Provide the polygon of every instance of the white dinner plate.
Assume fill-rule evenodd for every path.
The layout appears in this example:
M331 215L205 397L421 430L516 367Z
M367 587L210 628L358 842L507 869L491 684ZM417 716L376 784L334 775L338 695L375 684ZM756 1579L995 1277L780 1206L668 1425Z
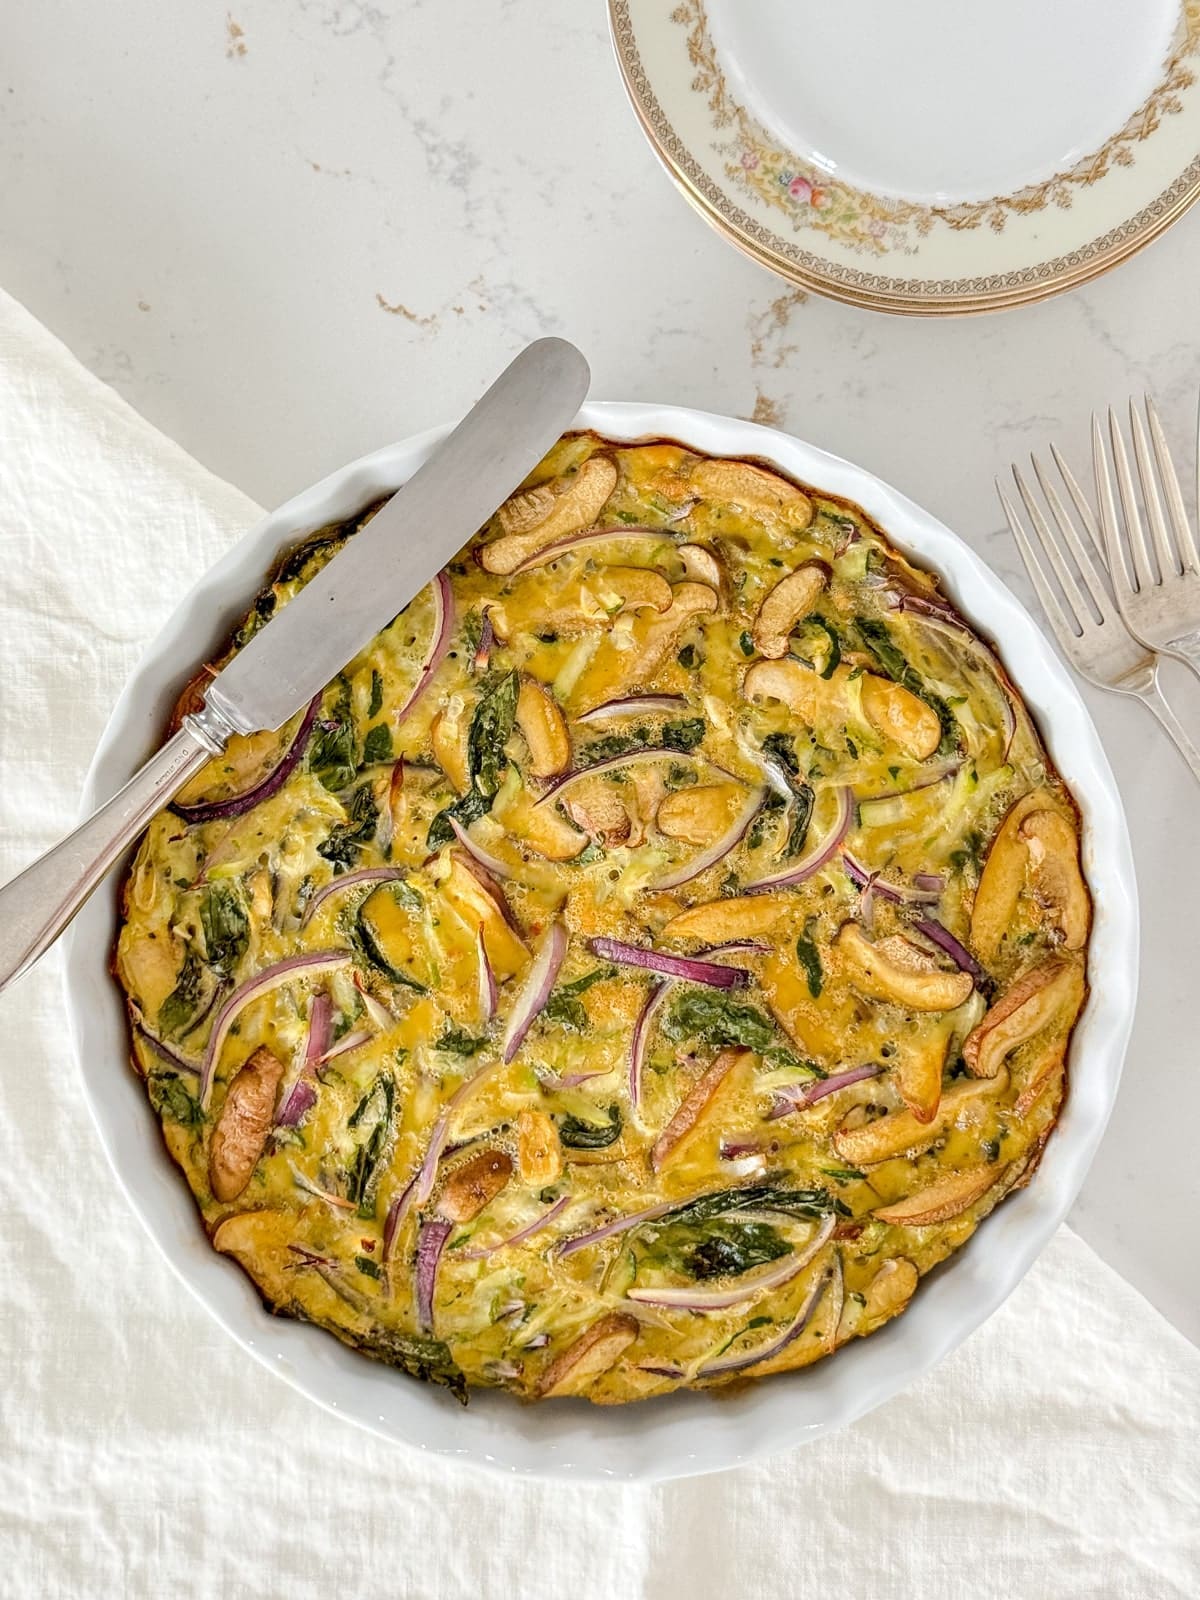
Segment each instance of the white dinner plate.
M1008 1296L1068 1212L1103 1132L1115 1096L1134 1010L1138 965L1138 909L1130 845L1118 792L1093 725L1071 679L1035 624L995 575L947 528L870 473L772 429L679 408L638 404L590 404L577 422L622 442L672 437L706 454L759 457L793 477L860 504L902 551L942 574L948 594L985 635L996 641L1084 815L1084 864L1096 905L1089 959L1092 992L1071 1043L1069 1099L1032 1186L1005 1199L964 1248L927 1277L902 1317L818 1364L729 1394L684 1393L619 1407L596 1407L575 1399L524 1405L508 1394L474 1391L469 1406L354 1352L314 1326L270 1315L241 1267L211 1248L186 1183L168 1155L142 1084L131 1069L125 1007L108 967L117 928L117 884L111 881L88 903L67 936L66 1005L86 1097L110 1163L131 1204L179 1277L225 1328L265 1367L331 1411L397 1443L509 1472L548 1477L652 1481L722 1469L792 1447L854 1420L897 1393L951 1351ZM192 588L151 646L117 702L89 773L83 803L88 811L127 780L160 740L174 698L197 664L217 654L283 549L316 528L347 517L407 480L448 430L442 428L353 462L269 515Z
M1200 193L1200 0L1012 0L989 6L942 0L609 0L613 37L626 85L649 140L683 191L723 234L787 278L825 294L873 308L920 313L980 311L1039 299L1087 280L1131 255L1181 215Z

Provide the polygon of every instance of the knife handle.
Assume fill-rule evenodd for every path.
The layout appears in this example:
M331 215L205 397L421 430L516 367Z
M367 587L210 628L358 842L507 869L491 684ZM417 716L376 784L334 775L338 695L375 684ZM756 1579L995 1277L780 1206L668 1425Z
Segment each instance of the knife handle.
M191 776L224 747L224 730L214 726L207 710L186 719L184 724L120 791L71 834L0 889L0 992L22 975L46 952L153 816L168 803Z

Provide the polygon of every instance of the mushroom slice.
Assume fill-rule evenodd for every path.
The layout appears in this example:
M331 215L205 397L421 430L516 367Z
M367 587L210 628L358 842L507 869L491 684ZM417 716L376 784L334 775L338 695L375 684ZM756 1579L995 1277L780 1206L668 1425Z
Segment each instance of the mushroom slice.
M623 683L643 683L649 681L667 656L680 634L699 617L718 610L718 596L714 590L705 585L686 582L673 587L671 606L653 622L641 637L636 653L623 669Z
M616 790L600 777L576 784L562 803L567 815L592 840L608 848L628 842L632 833L633 823L629 812Z
M571 747L566 725L559 707L548 690L531 678L526 677L521 680L516 711L516 721L529 749L531 773L536 777L547 778L563 772L571 762Z
M745 799L746 791L735 782L711 785L702 785L678 790L666 795L658 806L655 820L658 830L668 837L698 846L706 845L721 837L731 825Z
M691 489L707 500L730 503L749 513L778 518L794 531L802 531L812 523L814 511L810 498L793 483L774 473L745 461L709 459L698 462L690 476Z
M852 1166L868 1166L901 1156L917 1155L928 1149L950 1128L982 1115L988 1105L1007 1085L1007 1074L1003 1073L998 1078L981 1083L959 1081L952 1084L942 1093L937 1111L930 1121L922 1124L910 1110L898 1111L853 1128L841 1127L833 1136L834 1149Z
M991 1008L963 1044L963 1058L972 1075L979 1078L995 1078L1009 1054L1038 1034L1058 1014L1070 1008L1077 1009L1083 997L1083 976L1078 963L1058 957L1053 957L1021 976Z
M458 914L473 937L478 929L482 928L485 948L496 976L501 979L509 977L522 969L528 961L528 948L506 918L504 909L456 854L450 853L449 874L440 887L443 897Z
M1065 1050L1062 1044L1055 1044L1034 1067L1013 1106L1013 1115L1020 1120L1027 1115L1051 1083L1056 1083L1060 1089L1065 1073Z
M705 546L689 543L678 546L676 552L683 565L686 577L691 581L708 586L719 594L723 591L725 582L725 571L717 555Z
M534 1188L542 1188L556 1181L561 1172L563 1162L562 1149L554 1122L544 1111L526 1108L520 1112L517 1119L517 1158L519 1175L523 1183Z
M787 705L806 726L817 726L823 713L826 719L845 720L849 707L849 693L853 680L851 667L839 666L828 680L820 678L816 671L793 658L757 662L746 674L742 691L747 698L773 698ZM866 672L859 674L862 712L876 732L914 759L923 760L935 752L941 740L941 727L936 715L923 701L899 684Z
M591 526L617 486L617 466L608 456L592 456L573 473L513 497L497 514L503 534L483 547L479 557L482 567L492 574L509 575L551 544Z
M866 1291L862 1319L864 1332L872 1331L904 1310L911 1299L919 1281L918 1270L912 1261L904 1257L897 1257L884 1262L872 1279Z
M872 1214L877 1220L897 1226L928 1226L949 1220L965 1211L1003 1178L1006 1168L988 1167L947 1175L929 1186L902 1200L877 1209Z
M1081 950L1086 943L1091 919L1090 901L1080 867L1077 831L1059 811L1041 810L1027 815L1020 825L1020 835L1028 850L1030 874L1038 901L1049 910L1067 950Z
M502 1192L512 1175L513 1161L503 1150L485 1149L468 1158L455 1169L444 1185L437 1209L446 1220L460 1224L472 1221Z
M1019 798L1008 811L992 842L977 889L971 915L970 942L975 953L986 966L994 962L1006 933L1013 922L1021 894L1025 886L1029 862L1029 850L1020 830L1027 817L1046 810L1049 797L1042 789Z
M843 925L834 943L849 981L860 993L872 999L894 1003L911 1010L927 1012L944 1012L956 1009L968 999L974 987L971 975L958 971L950 972L938 967L932 958L900 936L889 938L876 945L870 943L856 923L850 922Z
M263 1151L273 1123L276 1097L284 1071L284 1064L267 1048L260 1047L254 1051L230 1082L221 1111L211 1135L209 1147L209 1181L214 1198L223 1204L236 1199L246 1187Z
M949 1039L945 1028L939 1026L931 1036L915 1041L910 1049L905 1046L895 1069L896 1088L909 1111L922 1123L929 1123L936 1113L941 1095L943 1074Z
M935 712L917 696L901 685L867 672L862 679L862 707L868 720L880 735L896 745L914 760L925 760L937 751L942 737L941 724Z
M724 899L700 904L687 909L671 919L662 930L662 937L700 940L712 944L759 936L770 931L790 907L787 898L764 895Z
M813 605L828 583L830 570L823 562L812 561L802 565L786 576L771 590L760 607L753 628L753 642L762 656L778 660L786 655L792 630L811 610Z
M673 600L673 590L665 577L654 568L613 566L602 569L587 585L599 598L606 611L648 609L662 613L668 610Z
M640 1329L638 1322L628 1314L614 1312L603 1316L551 1362L541 1374L537 1387L538 1396L544 1397L581 1394L598 1377L609 1370L638 1336Z
M528 845L530 849L547 860L557 862L574 860L588 845L588 835L551 806L542 807L526 806L507 820L506 825Z
M697 1129L702 1119L712 1106L725 1082L738 1066L753 1059L749 1051L731 1049L722 1051L704 1074L688 1092L651 1150L650 1163L656 1173L672 1158Z
M817 723L823 683L816 672L794 659L758 662L748 670L743 683L743 693L746 699L775 699L788 706L806 726L811 727Z

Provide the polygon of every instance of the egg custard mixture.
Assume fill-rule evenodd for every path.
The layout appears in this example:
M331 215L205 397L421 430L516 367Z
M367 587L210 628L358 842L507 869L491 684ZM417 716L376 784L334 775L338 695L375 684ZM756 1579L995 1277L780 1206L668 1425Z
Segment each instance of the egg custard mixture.
M314 1322L358 1350L464 1395L470 1385L615 1403L803 1367L903 1312L923 1275L959 1247L1009 1191L1029 1180L1063 1103L1067 1043L1085 997L1090 900L1080 868L1079 816L1001 664L938 591L857 509L743 460L706 459L670 442L628 446L578 434L564 438L468 548L281 733L234 740L150 826L127 881L115 970L129 999L134 1061L216 1249L238 1260L274 1311ZM352 525L323 530L287 556L232 643L235 650L354 534Z

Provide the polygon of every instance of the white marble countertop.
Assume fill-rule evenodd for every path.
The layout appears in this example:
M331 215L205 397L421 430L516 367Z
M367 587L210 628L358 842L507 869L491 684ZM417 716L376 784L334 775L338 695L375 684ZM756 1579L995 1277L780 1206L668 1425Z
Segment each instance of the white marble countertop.
M592 360L595 397L666 400L773 421L888 478L957 529L1027 598L1016 555L1001 524L991 478L1013 458L1054 438L1083 465L1089 409L1152 386L1174 437L1192 438L1200 370L1199 211L1116 273L1069 297L1005 315L965 321L893 319L803 297L735 253L688 210L642 141L610 55L602 1L478 0L233 0L235 10L124 0L119 8L56 0L9 10L0 88L0 281L146 416L219 474L270 505L356 454L461 411L522 341L548 331L572 337ZM1200 1071L1193 1060L1195 903L1200 890L1199 794L1141 709L1088 694L1128 805L1143 897L1143 992L1120 1104L1072 1220L1088 1241L1200 1343L1193 1219L1200 1207ZM1200 732L1200 686L1174 673L1181 713Z

